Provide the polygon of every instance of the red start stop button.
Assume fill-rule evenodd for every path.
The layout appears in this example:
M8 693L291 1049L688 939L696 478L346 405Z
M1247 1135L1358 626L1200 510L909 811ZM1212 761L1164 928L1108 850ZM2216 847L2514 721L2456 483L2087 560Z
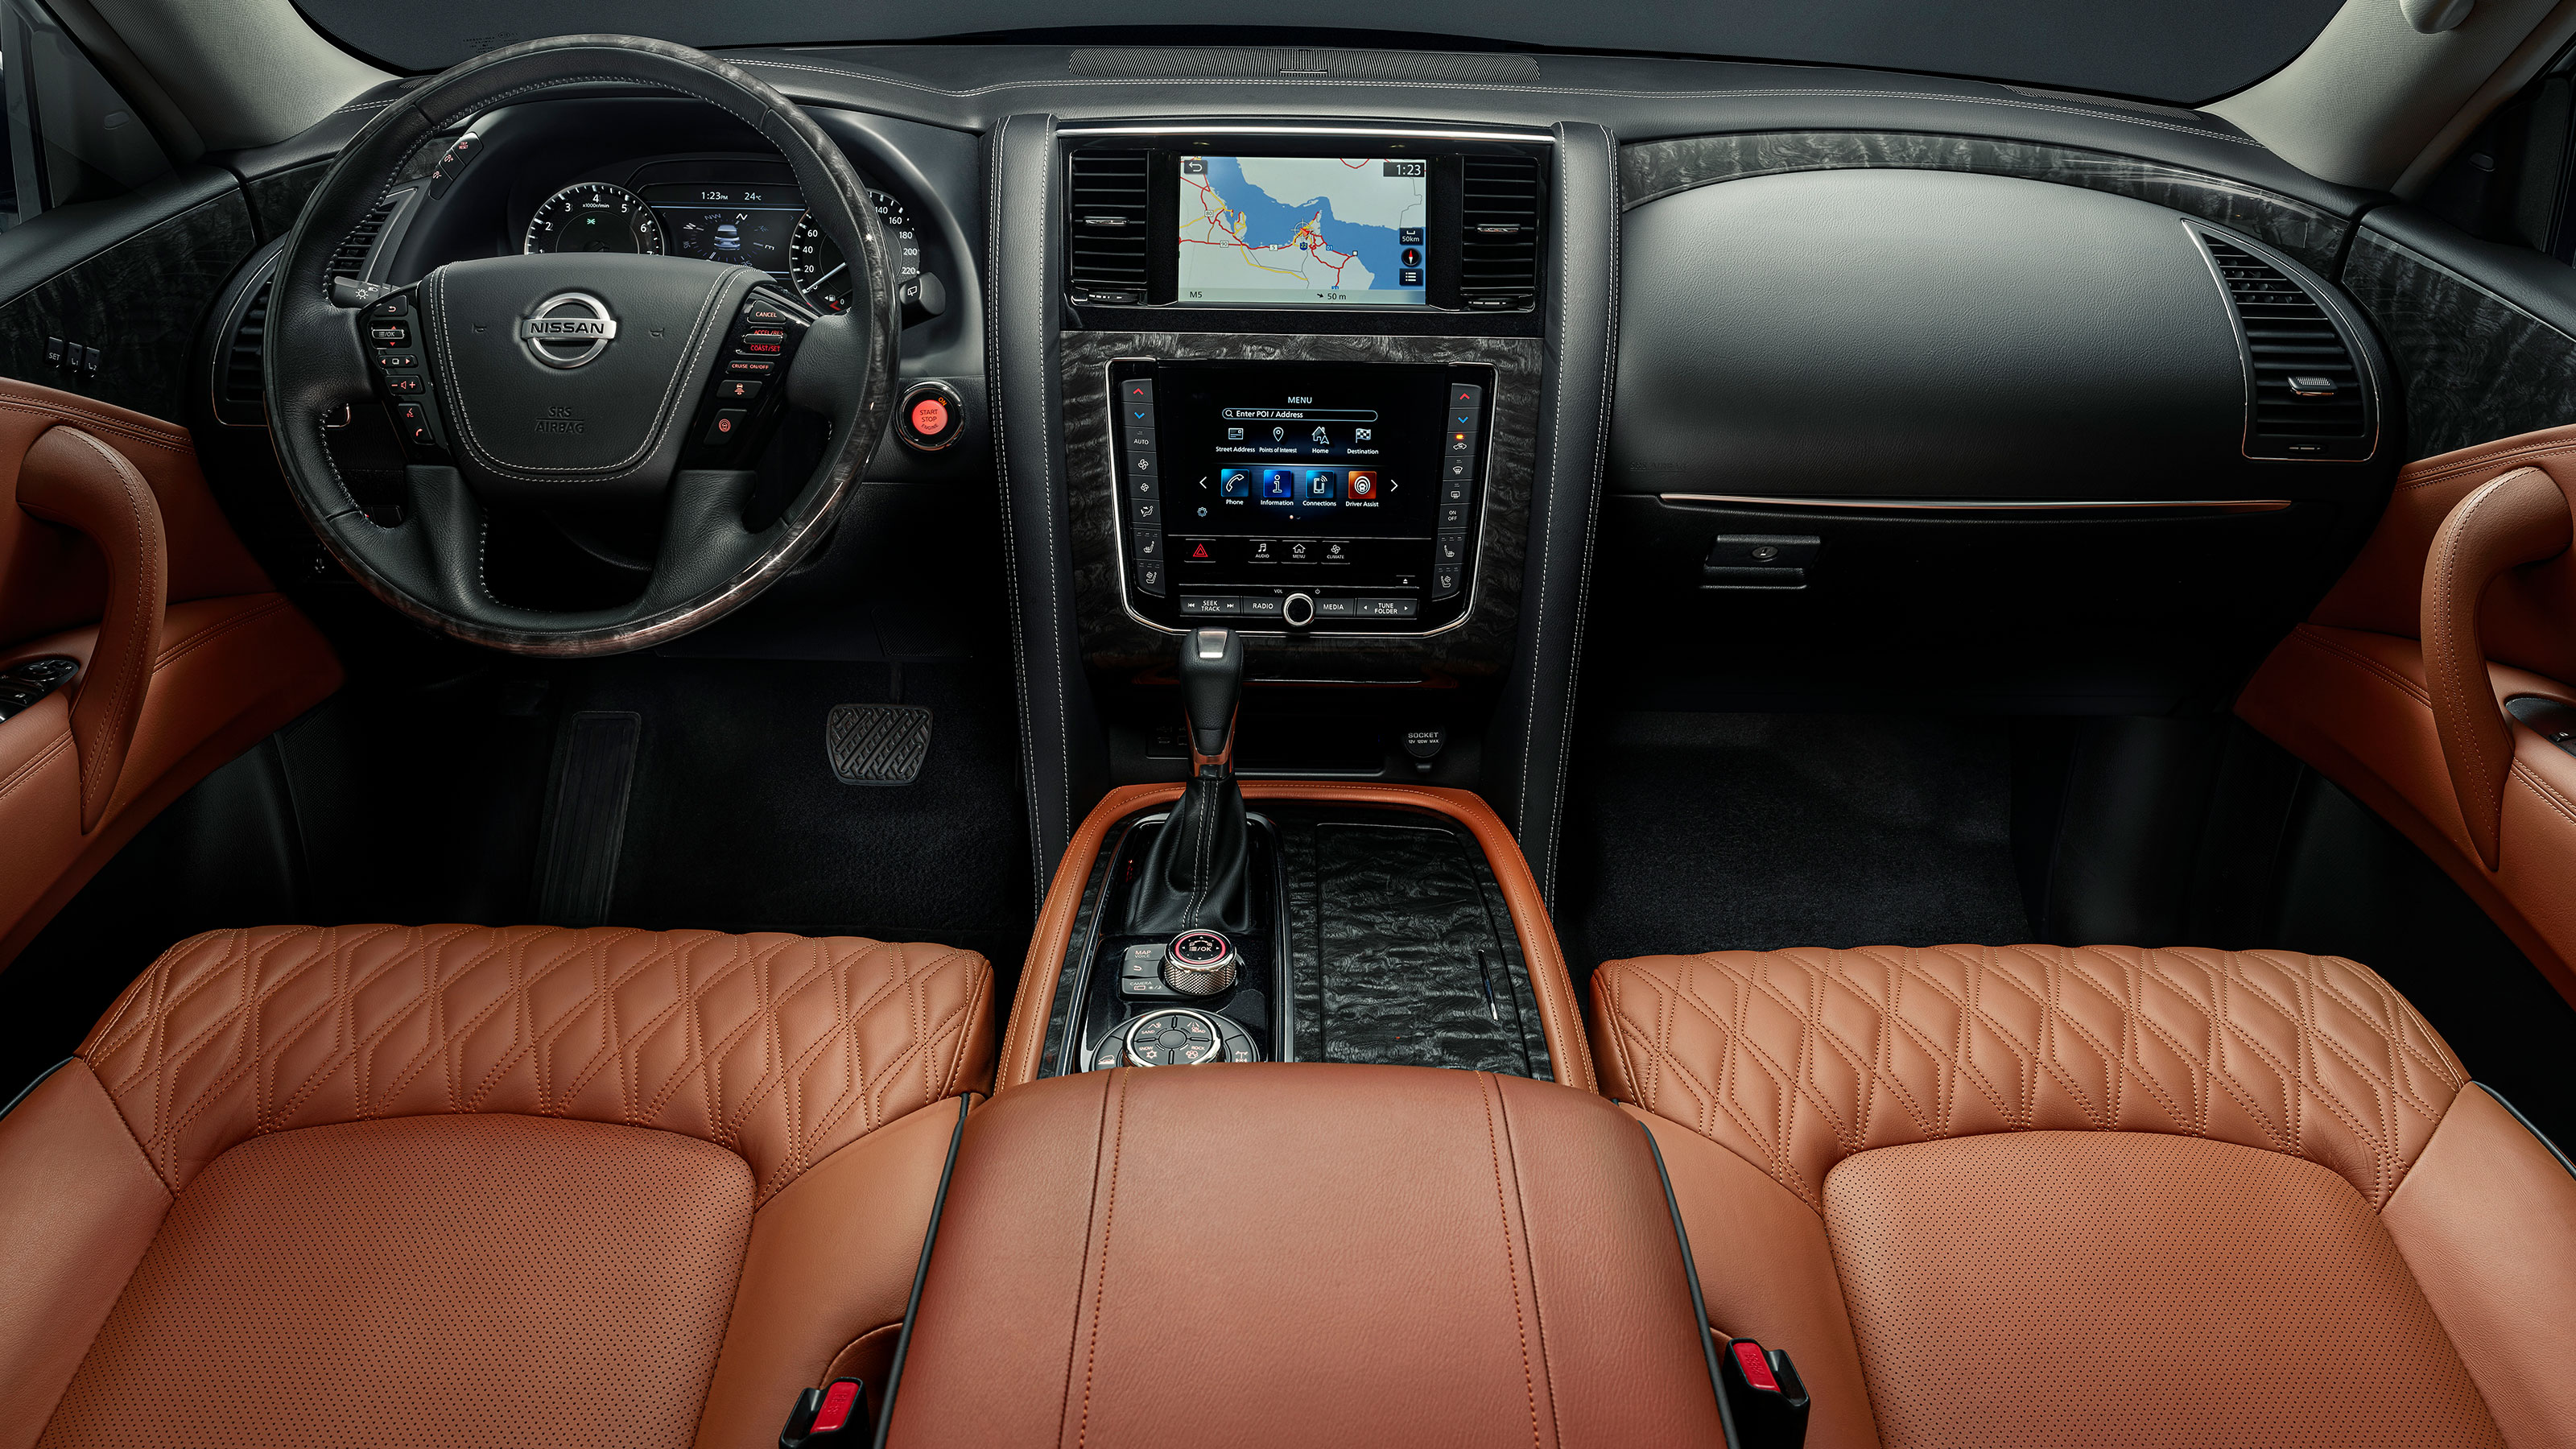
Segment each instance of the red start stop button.
M917 452L937 452L949 446L964 430L963 398L951 385L934 379L915 382L903 392L896 415L894 431L902 442Z

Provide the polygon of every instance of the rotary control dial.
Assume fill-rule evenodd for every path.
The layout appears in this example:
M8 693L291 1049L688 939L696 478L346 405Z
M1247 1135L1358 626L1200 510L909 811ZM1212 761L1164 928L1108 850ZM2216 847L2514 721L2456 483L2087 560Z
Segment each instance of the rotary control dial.
M1205 1013L1185 1008L1167 1008L1138 1017L1125 1031L1127 1062L1136 1066L1195 1065L1219 1059L1223 1053L1223 1035L1217 1022Z
M1169 943L1162 969L1164 981L1175 990L1191 996L1210 996L1233 986L1238 974L1238 955L1227 937L1212 929L1199 928L1182 932Z

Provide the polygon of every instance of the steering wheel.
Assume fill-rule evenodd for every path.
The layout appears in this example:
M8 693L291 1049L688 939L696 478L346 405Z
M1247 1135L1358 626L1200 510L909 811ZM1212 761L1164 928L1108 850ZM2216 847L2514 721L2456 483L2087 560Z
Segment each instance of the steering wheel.
M754 597L821 543L879 440L891 409L898 331L883 231L856 171L809 117L763 81L702 52L648 38L585 34L512 45L458 65L385 107L351 140L305 206L272 285L263 363L275 452L300 509L333 556L372 593L401 612L458 638L517 654L578 657L640 649L704 626ZM428 138L493 106L598 83L624 83L694 96L743 120L788 160L812 220L850 262L853 307L821 315L761 270L682 257L573 251L454 261L399 289L333 282L332 253L381 201ZM659 505L663 519L659 548L640 596L617 608L562 612L513 606L494 596L481 566L493 509L631 509ZM406 447L409 514L397 527L374 523L345 486L324 438L324 421L349 406L387 406ZM747 525L759 444L788 405L825 416L832 431L827 454L773 522Z

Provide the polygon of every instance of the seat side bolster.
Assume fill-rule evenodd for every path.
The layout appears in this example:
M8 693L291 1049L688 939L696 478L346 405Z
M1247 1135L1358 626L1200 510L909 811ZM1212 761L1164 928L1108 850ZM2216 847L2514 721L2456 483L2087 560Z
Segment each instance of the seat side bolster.
M1749 1337L1790 1353L1815 1402L1805 1441L1810 1449L1876 1449L1880 1441L1830 1245L1818 1213L1759 1167L1688 1128L1624 1103L1620 1105L1653 1133L1689 1240L1712 1327L1730 1337Z
M87 1063L73 1059L52 1073L0 1119L0 1449L22 1449L36 1442L170 1208L173 1200Z
M2415 1164L2382 1211L2382 1219L2457 1350L2512 1449L2576 1446L2576 1379L2566 1368L2576 1357L2576 1322L2567 1309L2576 1302L2576 1176L2517 1117L2482 1089L2460 1093Z
M844 1147L804 1171L756 1213L725 1340L699 1421L698 1449L746 1449L774 1443L796 1392L823 1383L829 1370L868 1380L871 1398L881 1403L895 1335L878 1332L903 1320L939 1183L961 1110L957 1098L924 1106ZM864 1338L872 1351L851 1354Z

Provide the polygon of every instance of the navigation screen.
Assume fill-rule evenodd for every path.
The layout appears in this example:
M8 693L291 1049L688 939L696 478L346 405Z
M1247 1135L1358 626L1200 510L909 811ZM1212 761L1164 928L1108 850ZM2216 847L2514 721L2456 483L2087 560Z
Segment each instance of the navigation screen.
M1179 164L1177 302L1312 305L1426 305L1427 160L1184 155Z

